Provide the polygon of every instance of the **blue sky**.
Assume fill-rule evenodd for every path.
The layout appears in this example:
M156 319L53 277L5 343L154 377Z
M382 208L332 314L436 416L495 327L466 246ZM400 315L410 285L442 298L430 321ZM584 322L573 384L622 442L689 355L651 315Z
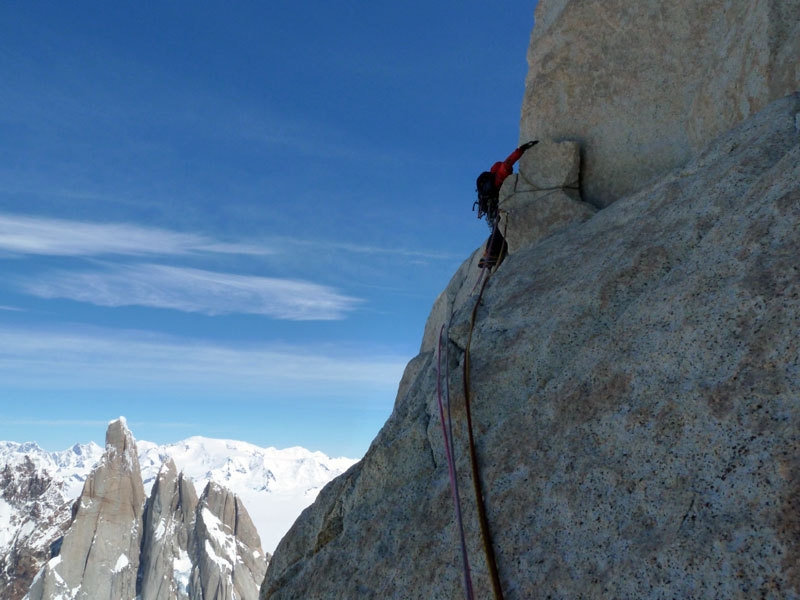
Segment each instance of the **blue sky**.
M486 238L487 230L471 211L475 176L516 147L535 1L479 2L172 2L2 2L0 12L0 439L37 442L50 451L102 438L108 421L124 414L136 437L166 444L194 435L239 439L263 446L303 446L333 455L361 456L390 413L404 365L416 354L430 307L457 267Z

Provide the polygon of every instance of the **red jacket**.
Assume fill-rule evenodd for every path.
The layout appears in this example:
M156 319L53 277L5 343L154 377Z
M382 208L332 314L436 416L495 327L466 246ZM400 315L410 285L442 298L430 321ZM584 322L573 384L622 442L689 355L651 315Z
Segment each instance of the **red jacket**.
M524 152L521 148L517 148L502 162L498 161L491 167L490 172L495 173L495 185L498 190L506 178L513 173L514 164L517 162Z

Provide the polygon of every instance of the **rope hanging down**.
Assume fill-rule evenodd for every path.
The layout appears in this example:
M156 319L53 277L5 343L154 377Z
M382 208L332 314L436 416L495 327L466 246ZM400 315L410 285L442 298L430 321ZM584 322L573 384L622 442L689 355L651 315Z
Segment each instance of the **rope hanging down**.
M464 527L454 456L453 433L449 392L449 379L447 375L447 367L449 363L449 357L447 346L445 325L441 326L439 338L437 366L437 390L438 404L444 440L445 453L449 472L451 492L453 497L460 538L462 563L465 591L465 599L474 600L474 594L472 584ZM445 366L445 372L444 403L441 383L442 377L442 351L443 345L445 354L444 362ZM444 407L445 402L447 406L447 419L445 422Z
M487 517L474 439L471 410L470 359L470 347L477 316L477 312L492 271L491 267L481 269L481 274L470 294L474 293L476 287L480 284L480 291L472 311L469 332L465 350L463 369L464 392L471 468L481 535L488 569L490 574L495 600L503 600L503 594ZM437 395L446 456L460 539L465 591L466 600L474 600L474 596L459 491L458 487L449 392L449 378L447 372L449 361L447 335L449 324L444 324L440 329L437 352ZM442 348L445 352L444 369L444 377L445 385L443 402L442 381ZM447 407L447 420L445 420L444 409L445 403Z
M476 302L472 312L469 333L465 349L463 372L465 407L468 429L468 435L472 476L481 532L486 560L491 578L495 600L503 600L503 595L487 515L483 496L482 487L474 440L471 410L470 361L470 347L478 310L482 299L483 293L489 280L488 274L484 279Z

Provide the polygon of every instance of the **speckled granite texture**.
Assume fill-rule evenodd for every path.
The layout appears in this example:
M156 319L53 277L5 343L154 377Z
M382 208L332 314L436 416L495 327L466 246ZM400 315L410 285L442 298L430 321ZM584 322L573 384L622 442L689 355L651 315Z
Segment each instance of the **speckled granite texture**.
M598 3L581 0L539 0L528 55L529 68L522 110L521 141L538 138L579 141L584 157L582 188L584 199L600 208L640 189L643 185L696 157L712 140L777 99L800 89L800 0L679 0L671 3L658 0L604 0Z
M479 309L472 345L473 415L490 521L505 595L510 600L540 598L741 598L800 598L800 134L796 126L800 94L781 99L719 138L693 161L583 221L574 223L512 253L491 278ZM461 390L461 364L474 298L479 250L461 267L433 307L419 356L412 360L400 385L395 410L363 460L325 489L278 546L262 588L262 598L459 598L463 593L459 553L436 401L435 338L443 322L450 323L450 378L468 543L477 598L491 597L471 493Z

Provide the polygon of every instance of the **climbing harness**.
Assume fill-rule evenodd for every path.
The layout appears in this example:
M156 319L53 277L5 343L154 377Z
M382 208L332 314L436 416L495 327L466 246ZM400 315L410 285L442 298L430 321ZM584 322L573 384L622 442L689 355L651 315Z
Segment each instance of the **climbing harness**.
M445 325L441 326L439 338L437 365L437 388L438 404L444 440L445 453L449 472L451 491L453 498L460 538L462 563L465 591L465 599L474 600L474 594L472 584L464 527L454 456L453 433L449 394L449 378L445 375L444 398L441 384L442 362L442 351L443 345L445 354L444 362L446 370L449 360L449 356L447 348L447 339ZM444 403L447 407L447 419L445 422Z

